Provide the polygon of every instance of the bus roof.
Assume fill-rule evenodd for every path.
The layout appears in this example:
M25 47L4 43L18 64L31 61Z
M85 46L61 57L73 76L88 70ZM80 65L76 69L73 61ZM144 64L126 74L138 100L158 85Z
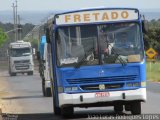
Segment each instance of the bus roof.
M65 14L78 12L83 11L87 11L100 10L118 10L116 9L123 10L137 10L138 12L140 11L136 8L107 8L103 6L104 7L95 7L83 8L76 10L67 10L62 12L58 12L54 15L57 16L55 15L60 15Z

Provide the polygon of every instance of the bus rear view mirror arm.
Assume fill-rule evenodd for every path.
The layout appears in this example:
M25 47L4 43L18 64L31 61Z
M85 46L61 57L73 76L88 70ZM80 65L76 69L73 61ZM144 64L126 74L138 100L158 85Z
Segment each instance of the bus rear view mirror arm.
M49 28L46 28L46 39L47 43L50 43L50 32Z
M147 20L143 20L142 23L142 27L143 33L147 33L149 29L148 21Z

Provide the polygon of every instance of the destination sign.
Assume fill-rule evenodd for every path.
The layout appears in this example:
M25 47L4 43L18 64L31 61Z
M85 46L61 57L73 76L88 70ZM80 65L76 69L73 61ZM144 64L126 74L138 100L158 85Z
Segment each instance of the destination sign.
M103 22L119 21L123 21L136 20L138 19L138 12L135 10L126 10L128 9L120 10L122 9L118 10L116 9L114 10L97 10L87 11L75 12L66 14L58 15L56 18L56 23L57 25L74 24L88 23Z

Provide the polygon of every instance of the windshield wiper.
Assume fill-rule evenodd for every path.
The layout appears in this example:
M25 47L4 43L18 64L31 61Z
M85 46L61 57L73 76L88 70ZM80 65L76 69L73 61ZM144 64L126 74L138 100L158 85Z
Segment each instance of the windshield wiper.
M95 48L90 48L85 54L81 60L81 61L77 63L74 67L77 68L79 68L85 61L88 55L90 55L90 54L93 50Z
M111 52L112 54L112 51L115 56L115 61L117 58L122 65L123 66L125 66L127 63L125 60L120 57L120 53L119 55L116 50L112 47L110 43L106 40L106 42L108 45L108 50L110 46L111 48Z
M85 62L85 61L88 55L90 55L90 54L94 49L95 48L90 48L85 54L83 58L82 58L80 62L79 62L73 67L78 68ZM122 65L123 66L125 66L127 63L125 60L120 57L120 53L119 55L116 50L112 47L111 52L113 52L115 56L115 59L118 59L119 61ZM109 43L107 44L110 46L111 46Z
M120 57L120 53L119 55L116 50L112 47L111 52L112 53L113 52L115 56L115 58L119 60L119 62L123 65L121 66L125 66L127 63L125 60ZM110 44L107 45L112 46Z

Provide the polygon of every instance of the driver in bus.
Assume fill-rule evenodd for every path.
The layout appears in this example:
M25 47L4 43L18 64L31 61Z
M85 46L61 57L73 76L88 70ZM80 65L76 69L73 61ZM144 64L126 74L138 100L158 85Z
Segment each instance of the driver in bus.
M133 43L132 45L128 38L128 36L126 32L122 32L124 33L121 33L120 38L120 47L127 48L133 48Z

